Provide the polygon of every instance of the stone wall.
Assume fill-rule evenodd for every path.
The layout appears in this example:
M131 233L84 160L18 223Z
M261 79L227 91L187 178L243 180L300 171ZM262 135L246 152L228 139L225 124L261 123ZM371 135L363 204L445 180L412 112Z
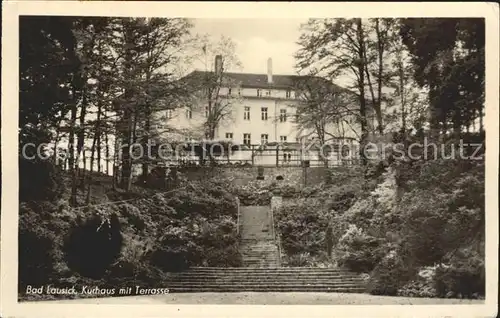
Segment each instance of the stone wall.
M311 167L307 168L304 174L304 168L298 167L262 167L264 180L258 180L263 186L275 182L279 182L293 186L302 187L305 185L309 186L323 182L326 171L324 167ZM244 185L257 180L259 167L254 166L252 167L189 167L179 171L190 180L202 180L210 178L223 178L236 185ZM280 181L276 180L280 175L283 179Z

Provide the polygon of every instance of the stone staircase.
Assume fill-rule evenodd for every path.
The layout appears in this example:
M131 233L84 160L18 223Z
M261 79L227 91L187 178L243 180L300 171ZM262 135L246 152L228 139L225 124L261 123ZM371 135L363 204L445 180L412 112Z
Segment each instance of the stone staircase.
M171 293L182 292L319 292L360 293L365 291L363 280L357 275L341 269L315 268L288 268L284 267L278 268L261 267L219 268L205 268L197 267L182 272L169 274L169 278L165 285Z
M271 221L269 206L243 206L240 208L241 236L240 251L242 255L244 267L279 267L279 259L278 248L275 241Z
M267 206L240 206L240 230L241 236L240 251L242 255L243 267L233 268L197 267L181 272L168 274L168 280L164 283L171 293L182 292L317 292L324 292L361 293L365 291L365 284L360 276L342 269L330 268L280 267L279 251L276 243L272 221L271 208Z

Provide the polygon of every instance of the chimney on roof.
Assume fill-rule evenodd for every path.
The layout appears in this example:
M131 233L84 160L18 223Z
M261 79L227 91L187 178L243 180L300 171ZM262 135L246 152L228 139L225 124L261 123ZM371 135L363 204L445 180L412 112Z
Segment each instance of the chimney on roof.
M267 72L268 84L271 84L273 82L272 67L272 58L268 58L267 65Z
M219 76L221 75L223 70L222 55L216 55L215 60L215 73L218 77Z

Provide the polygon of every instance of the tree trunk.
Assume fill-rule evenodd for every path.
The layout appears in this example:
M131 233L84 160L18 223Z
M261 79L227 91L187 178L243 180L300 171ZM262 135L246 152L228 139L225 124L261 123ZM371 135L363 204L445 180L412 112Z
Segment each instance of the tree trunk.
M105 159L106 165L105 172L106 170L106 175L109 175L109 164L110 160L109 155L110 157L109 136L109 130L108 132L109 127L108 125L104 134L105 142L105 154L106 158ZM107 112L105 112L105 117L107 117Z
M148 100L146 100L145 105L145 129L143 140L143 149L148 149L148 153L145 158L142 158L143 162L142 167L142 181L146 184L149 173L149 152L148 145L150 140L151 132L151 120L152 114L150 105ZM146 81L148 84L151 78L150 65L146 71Z
M75 134L77 114L77 94L75 84L77 83L73 83L73 93L74 99L72 102L70 124L69 140L68 145L68 168L71 174L71 194L69 202L72 207L77 205L76 193L77 194L77 178L75 166Z
M101 172L101 133L102 135L101 128L101 121L102 103L100 100L98 103L97 121L96 134L97 160L97 170L100 174Z
M60 127L62 120L59 120L57 124L56 130L56 134L55 138L54 147L53 161L54 165L59 166L58 148L58 144L60 139Z
M115 136L114 141L114 151L112 163L113 185L112 183L113 190L116 190L118 185L119 172L118 165L118 155L120 154L120 150L118 146L118 140L119 142L118 136ZM117 132L119 131L118 129Z
M483 123L483 107L481 106L479 110L479 131L482 132L483 132L484 128Z
M76 165L79 165L80 156L83 151L83 163L84 169L79 177L84 177L85 173L86 164L85 155L85 149L84 151L85 145L85 122L87 103L88 102L86 89L83 89L83 93L79 124L80 124L79 129L77 136L77 148L76 161ZM82 183L82 188L84 185Z
M402 128L401 130L404 137L406 134L406 117L405 100L404 96L405 92L404 83L404 73L402 61L398 61L398 66L400 92L399 91L402 113Z
M142 177L141 177L144 183L146 183L149 172L149 161L150 159L148 155L146 158L142 158L143 161L142 166ZM147 149L149 141L150 127L150 123L149 116L146 120L145 130L145 135L143 139L143 145L144 149Z
M380 134L383 135L383 122L381 105L382 89L383 64L384 46L384 40L381 35L379 23L379 19L377 17L376 22L377 43L378 53L378 72L377 85L378 93L377 91L378 96L376 110L377 119L379 123L378 129Z
M96 145L96 142L98 138L98 134L94 134L93 142L91 148L90 167L90 171L88 174L87 184L87 188L86 205L90 205L91 191L91 185L94 161ZM99 121L98 121L96 125L96 131L98 131Z
M429 107L430 113L430 120L431 140L435 141L438 139L440 132L440 111L438 107L433 100L437 98L438 97L438 93L437 93L435 88L431 87L429 91L429 98L431 102Z
M129 191L131 187L131 183L132 163L130 154L130 150L133 136L132 133L133 128L132 105L133 93L131 87L127 87L124 94L125 104L122 120L123 125L122 132L122 139L125 144L121 146L122 158L121 185L122 189ZM131 74L132 62L132 53L129 47L134 47L135 43L133 43L133 32L128 25L124 32L126 47L124 66L125 76L127 81L131 81L133 78L133 74Z
M364 33L362 27L362 22L361 18L357 18L357 38L359 47L358 56L359 61L357 66L359 74L358 86L359 90L360 112L361 135L360 142L360 156L362 164L365 165L367 164L367 159L364 152L364 149L368 135L367 129L366 112L365 84L364 74L366 61L364 60L365 54L365 46Z
M125 144L121 146L122 158L121 183L121 188L129 192L131 185L132 162L130 154L132 140L133 120L129 104L127 105L123 117L125 123L127 124L127 128L124 132L124 136L123 140Z

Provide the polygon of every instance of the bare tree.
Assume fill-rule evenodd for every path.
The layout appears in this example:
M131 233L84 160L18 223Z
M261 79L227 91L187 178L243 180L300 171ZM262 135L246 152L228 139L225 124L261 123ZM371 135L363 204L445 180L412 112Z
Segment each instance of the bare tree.
M351 118L357 114L357 107L353 108L354 100L357 96L355 94L335 85L324 78L311 76L305 76L298 79L295 85L297 94L298 104L295 106L296 112L295 122L299 130L314 135L321 148L327 151L331 151L330 147L323 147L328 142L342 140L346 137L345 126L349 122L348 118ZM328 166L328 157L329 153L321 153L321 157L325 166Z
M361 19L312 19L306 24L302 26L302 34L299 41L300 48L296 55L297 65L299 72L305 71L332 79L336 79L340 76L347 76L352 82L351 87L356 90L359 106L359 113L357 119L361 129L360 142L361 146L365 145L368 135L367 108L366 87L367 39L366 32ZM363 150L360 154L363 163L366 163Z
M199 50L201 53L199 57L204 63L206 71L193 73L190 81L193 85L195 95L199 102L196 104L202 107L201 111L205 113L206 119L203 125L203 129L205 134L205 138L212 140L216 137L216 129L224 122L233 121L233 111L234 105L240 103L239 85L234 79L227 75L229 70L241 68L241 63L236 54L236 45L231 39L223 36L216 41L205 35L198 40Z

